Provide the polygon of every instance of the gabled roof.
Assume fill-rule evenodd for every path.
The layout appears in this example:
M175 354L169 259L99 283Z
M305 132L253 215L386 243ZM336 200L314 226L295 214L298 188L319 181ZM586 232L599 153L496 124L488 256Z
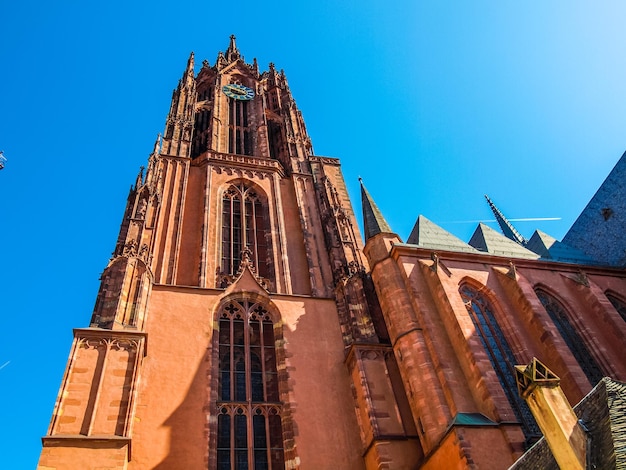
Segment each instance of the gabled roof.
M469 245L479 250L493 255L510 257L515 258L538 259L539 255L523 247L517 243L509 239L483 223L480 223L469 241Z
M420 215L417 220L409 237L406 243L417 245L421 247L436 250L459 252L469 252L476 253L477 250L437 225L422 215Z
M587 430L587 435L590 440L587 450L588 454L588 469L626 469L626 384L605 377L594 388L579 404L574 407L574 411ZM543 469L548 470L558 470L558 466L546 441L543 437L511 466L509 470Z
M541 231L536 230L530 239L526 244L526 248L540 255L542 259L549 259L562 262L566 262L582 264L596 264L593 260L580 250L569 246L557 240L553 237Z

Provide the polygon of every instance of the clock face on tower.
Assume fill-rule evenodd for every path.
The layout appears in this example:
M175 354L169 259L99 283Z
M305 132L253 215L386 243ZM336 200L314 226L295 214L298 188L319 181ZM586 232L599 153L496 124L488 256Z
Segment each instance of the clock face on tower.
M250 100L254 98L255 94L253 90L245 86L238 84L230 84L223 86L222 90L225 95L233 99L240 100Z

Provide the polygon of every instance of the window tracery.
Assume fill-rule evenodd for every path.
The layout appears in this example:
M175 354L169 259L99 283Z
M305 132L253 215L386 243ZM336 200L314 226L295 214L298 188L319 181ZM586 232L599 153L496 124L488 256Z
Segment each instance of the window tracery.
M271 279L271 267L270 250L268 243L270 237L267 205L258 192L241 181L230 186L224 193L222 199L222 233L220 278L218 282L218 287L224 287L231 283L238 271L245 252L249 251L250 260L258 276L264 279Z
M243 155L253 155L251 137L251 130L249 126L248 110L249 102L240 100L228 99L229 107L229 144L228 153Z
M607 298L611 303L616 310L620 315L625 322L626 320L626 303L621 299L610 292L606 292L605 294Z
M222 310L219 319L219 370L217 410L218 414L217 437L217 470L240 470L244 469L267 470L284 469L284 454L281 415L282 408L279 395L275 345L274 326L268 311L262 305L245 300L230 301Z
M528 441L535 441L540 435L540 431L528 407L518 393L514 372L514 367L516 363L515 356L494 315L494 309L490 301L480 292L472 286L466 284L461 286L459 290L479 338L499 379L500 383L511 406L522 427L524 433Z
M538 288L534 291L555 325L561 336L567 345L591 384L595 386L602 378L603 374L600 367L595 360L586 346L585 343L570 321L567 311L561 302L544 290Z

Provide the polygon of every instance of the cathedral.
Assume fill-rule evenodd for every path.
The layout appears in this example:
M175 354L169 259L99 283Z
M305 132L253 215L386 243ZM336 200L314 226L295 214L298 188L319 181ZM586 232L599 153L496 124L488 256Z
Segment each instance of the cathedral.
M407 241L395 234L362 182L363 233L359 230L338 159L316 155L283 71L244 61L232 35L226 51L196 67L193 52L173 94L164 129L130 191L114 251L104 271L88 328L75 328L73 343L39 461L38 469L224 469L304 469L323 470L559 468L571 461L574 468L626 468L623 415L626 410L626 238L626 156L622 158L562 242L538 231L526 241L488 198L503 233L480 224L467 244L420 215Z

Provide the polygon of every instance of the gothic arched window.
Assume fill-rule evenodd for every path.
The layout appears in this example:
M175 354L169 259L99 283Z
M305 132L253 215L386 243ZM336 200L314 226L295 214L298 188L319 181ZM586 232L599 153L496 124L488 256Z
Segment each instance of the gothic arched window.
M602 379L603 375L599 366L587 348L584 342L571 323L565 307L552 295L541 289L535 289L535 292L565 342L590 382L594 386Z
M527 440L532 441L541 436L538 427L528 407L518 393L514 372L516 361L513 353L494 315L494 308L486 297L472 286L466 284L460 287L460 292L473 323L477 334L488 356L508 400L512 407L514 412L520 423Z
M218 415L217 436L217 470L269 470L284 469L284 458L283 439L276 359L274 329L269 313L262 305L243 300L229 302L222 309L219 320L219 376L217 410Z
M197 101L200 106L196 111L195 116L194 129L192 145L191 157L195 158L208 150L211 136L211 109L210 104L212 100L212 96L213 88L209 86L203 90L198 91Z
M243 155L252 155L251 131L248 122L248 108L249 102L244 100L229 99L229 145L228 152Z
M626 303L621 299L610 292L606 292L605 294L607 298L611 303L616 310L620 315L625 322L626 320Z
M251 187L246 186L242 181L230 186L224 193L222 201L222 241L221 274L232 276L236 274L241 262L244 249L250 250L251 261L259 276L269 279L271 262L268 258L269 250L267 244L269 239L268 220L268 213L267 208L257 191Z

